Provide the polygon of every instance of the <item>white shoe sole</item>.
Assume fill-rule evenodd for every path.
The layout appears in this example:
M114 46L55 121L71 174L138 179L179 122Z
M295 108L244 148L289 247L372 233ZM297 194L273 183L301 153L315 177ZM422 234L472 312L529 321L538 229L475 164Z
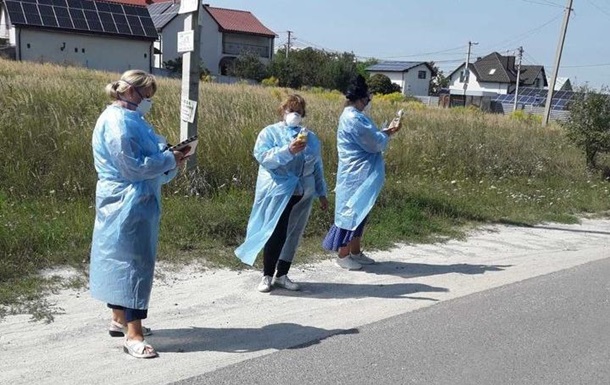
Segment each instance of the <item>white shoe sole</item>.
M360 266L345 266L341 264L340 263L340 262L336 260L335 262L337 266L338 266L344 269L349 271L360 270L362 267L361 263Z
M367 261L356 259L352 259L362 265L372 265L376 263L377 262L373 260L371 261Z

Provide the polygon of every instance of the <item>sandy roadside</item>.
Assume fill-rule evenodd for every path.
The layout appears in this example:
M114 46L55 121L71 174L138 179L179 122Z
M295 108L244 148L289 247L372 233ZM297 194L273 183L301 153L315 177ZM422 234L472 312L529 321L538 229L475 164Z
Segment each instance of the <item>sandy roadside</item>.
M10 316L0 324L0 384L104 384L117 381L133 384L165 384L279 350L307 345L340 334L358 333L359 326L462 296L609 257L610 253L610 220L585 220L579 225L549 225L527 228L497 226L474 232L464 241L450 241L445 244L402 246L386 252L371 253L380 262L359 272L346 272L329 261L293 268L290 278L303 284L302 292L293 293L278 289L266 295L255 291L260 275L255 271L240 272L223 270L197 272L192 269L163 274L165 279L155 282L147 324L156 333L148 339L160 353L160 357L152 360L137 360L122 353L122 339L109 337L106 331L109 312L102 304L90 298L88 292L64 291L49 298L65 311L50 324L31 323L28 316Z

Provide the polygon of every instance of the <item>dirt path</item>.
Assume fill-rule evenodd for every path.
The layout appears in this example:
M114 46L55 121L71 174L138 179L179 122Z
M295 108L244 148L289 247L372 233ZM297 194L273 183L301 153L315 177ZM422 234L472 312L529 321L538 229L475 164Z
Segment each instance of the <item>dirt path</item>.
M223 270L199 272L166 273L164 279L155 283L147 323L156 333L147 339L160 351L160 357L152 360L137 360L122 353L122 338L110 338L106 331L109 313L103 304L90 298L88 292L65 291L51 298L64 312L50 324L31 323L28 316L10 316L0 324L0 384L105 384L118 381L133 384L163 384L211 371L221 367L286 348L297 348L337 334L356 333L359 326L455 298L605 258L610 257L610 220L585 220L579 225L549 225L527 228L497 226L474 232L464 241L451 241L443 244L404 246L385 252L372 253L379 263L356 273L342 270L329 261L293 268L290 278L302 284L303 290L297 294L277 289L266 295L254 290L261 276L255 271L236 272Z

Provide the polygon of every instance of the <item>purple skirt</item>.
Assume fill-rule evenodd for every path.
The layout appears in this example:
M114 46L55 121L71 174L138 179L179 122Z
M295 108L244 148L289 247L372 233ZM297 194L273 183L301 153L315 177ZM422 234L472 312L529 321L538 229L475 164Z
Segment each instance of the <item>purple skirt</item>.
M364 228L368 217L365 218L358 226L355 230L348 230L340 228L333 224L329 230L322 243L323 248L330 251L338 251L340 247L345 247L353 238L362 236Z

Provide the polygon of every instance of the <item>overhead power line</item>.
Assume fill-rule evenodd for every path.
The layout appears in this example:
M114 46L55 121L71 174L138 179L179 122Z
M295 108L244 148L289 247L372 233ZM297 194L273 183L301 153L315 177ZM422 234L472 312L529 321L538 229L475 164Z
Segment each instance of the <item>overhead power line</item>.
M554 3L550 1L544 0L538 0L540 1L532 0L521 0L521 1L533 4L543 5L547 6L563 8L563 6L559 4Z
M609 12L598 5L591 0L587 0L587 2L596 8L601 12L608 16L610 16L610 12Z

